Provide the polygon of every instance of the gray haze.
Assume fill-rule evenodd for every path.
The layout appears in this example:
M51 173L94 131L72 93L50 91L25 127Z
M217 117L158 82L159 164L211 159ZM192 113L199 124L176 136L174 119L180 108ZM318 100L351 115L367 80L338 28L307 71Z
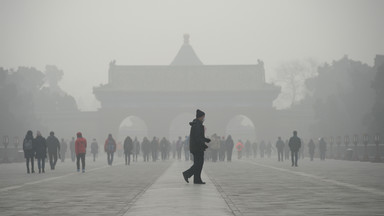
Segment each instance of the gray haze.
M48 65L55 65L64 72L63 80L59 83L63 90L74 96L81 110L96 110L99 106L92 93L92 87L107 82L108 63L115 58L119 65L169 65L182 44L182 35L188 32L191 36L191 45L204 64L255 64L259 58L265 62L267 80L272 81L276 79L276 71L280 64L294 60L313 59L320 64L341 58L346 54L351 58L372 65L375 54L384 53L384 28L382 28L384 1L333 1L312 1L306 0L284 1L254 1L226 1L222 0L210 1L203 0L145 1L27 1L2 0L0 4L0 65L6 69L21 66L35 67L42 70ZM286 107L287 103L282 100L275 106Z

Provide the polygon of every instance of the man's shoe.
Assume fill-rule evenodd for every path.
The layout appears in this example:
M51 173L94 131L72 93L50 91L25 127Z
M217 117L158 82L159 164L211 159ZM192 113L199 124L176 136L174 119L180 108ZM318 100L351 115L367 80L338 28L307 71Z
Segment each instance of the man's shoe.
M207 184L204 182L194 182L194 184Z
M184 180L188 183L189 183L188 178L184 172L182 174L184 178Z

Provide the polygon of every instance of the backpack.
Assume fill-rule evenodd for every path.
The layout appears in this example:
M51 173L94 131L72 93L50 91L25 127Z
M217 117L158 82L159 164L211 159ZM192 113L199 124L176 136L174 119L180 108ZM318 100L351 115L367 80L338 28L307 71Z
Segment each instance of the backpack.
M28 151L32 150L33 149L32 140L26 140L26 142L24 144L24 149Z
M108 140L107 149L108 152L113 152L114 150L114 144L113 140Z

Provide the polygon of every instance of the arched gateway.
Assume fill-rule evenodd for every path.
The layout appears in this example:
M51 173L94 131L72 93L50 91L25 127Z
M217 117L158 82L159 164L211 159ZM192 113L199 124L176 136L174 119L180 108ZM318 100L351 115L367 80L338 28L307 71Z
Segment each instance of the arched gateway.
M208 133L215 133L225 135L228 122L235 116L240 114L246 116L253 122L258 135L271 137L272 124L276 111L272 106L272 102L280 92L279 88L265 82L265 74L263 62L259 60L257 64L251 65L203 65L190 45L188 35L184 35L184 43L171 65L136 66L118 65L114 61L109 64L109 79L107 84L94 88L94 94L101 103L101 107L97 113L98 121L103 123L99 125L99 131L104 133L109 132L117 134L121 122L128 116L136 116L143 120L148 128L148 136L170 137L171 126L177 117L186 113L194 113L197 108L204 110L207 114L206 124ZM186 121L184 127L190 127Z

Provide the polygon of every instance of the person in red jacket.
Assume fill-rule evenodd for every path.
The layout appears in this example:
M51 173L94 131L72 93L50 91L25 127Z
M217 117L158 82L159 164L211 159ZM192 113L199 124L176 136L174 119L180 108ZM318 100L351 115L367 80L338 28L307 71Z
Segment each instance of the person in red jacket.
M87 143L86 139L82 137L82 133L80 132L77 133L77 138L75 142L75 151L77 158L77 172L80 172L80 159L82 163L82 171L84 174L85 170L85 157L87 145Z
M243 145L241 140L238 140L240 141L236 144L235 148L237 149L238 153L238 159L241 159L242 157L242 151L244 147L244 145Z
M107 140L105 142L104 149L107 154L108 165L112 165L113 160L114 152L116 152L116 141L113 139L112 134L109 134Z

